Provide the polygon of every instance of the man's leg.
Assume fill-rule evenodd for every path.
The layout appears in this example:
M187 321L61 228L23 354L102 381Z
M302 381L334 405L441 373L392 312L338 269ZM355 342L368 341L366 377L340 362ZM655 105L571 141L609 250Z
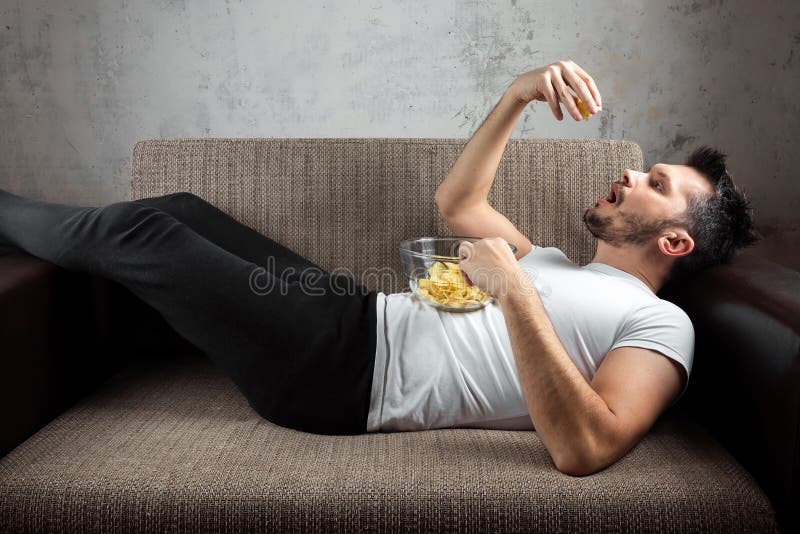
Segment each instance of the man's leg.
M101 207L79 207L27 199L0 190L0 241L65 268L95 273L118 282L156 309L179 334L206 353L237 385L253 408L262 416L279 425L322 434L352 434L365 433L375 347L375 294L349 278L326 274L312 285L296 281L285 283L264 272L263 268L212 243L164 211L132 202L120 202Z
M231 216L200 197L189 192L179 192L160 196L146 198L133 201L138 204L155 207L166 212L202 236L224 249L246 260L261 266L284 281L296 280L301 273L307 271L325 273L322 268L288 248L238 221Z

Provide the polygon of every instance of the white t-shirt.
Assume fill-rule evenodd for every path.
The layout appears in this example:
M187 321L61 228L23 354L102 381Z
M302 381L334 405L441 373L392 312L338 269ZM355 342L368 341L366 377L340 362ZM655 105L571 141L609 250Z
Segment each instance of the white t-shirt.
M377 343L367 431L405 431L456 427L534 430L523 395L508 333L500 305L496 301L475 312L455 313L439 311L407 292L389 294L379 293L377 303ZM533 280L548 316L564 348L584 378L590 382L606 354L617 347L632 346L653 349L680 363L685 370L687 387L694 353L694 330L690 319L682 309L670 302L659 298L639 278L602 262L579 266L572 262L556 247L535 247L519 261L522 268Z

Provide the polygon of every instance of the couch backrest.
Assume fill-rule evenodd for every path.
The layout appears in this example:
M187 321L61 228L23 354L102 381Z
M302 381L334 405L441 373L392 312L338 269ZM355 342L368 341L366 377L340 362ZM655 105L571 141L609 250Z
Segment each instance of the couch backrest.
M288 247L326 269L350 272L372 289L395 293L408 285L403 278L397 247L400 240L419 236L452 235L439 216L433 200L434 193L469 140L465 139L345 138L266 138L258 139L204 139L142 140L135 145L132 165L131 200L188 190L232 215L236 219ZM595 253L595 239L585 228L581 216L601 196L607 196L612 181L620 179L623 168L642 170L642 151L635 142L619 140L511 139L507 146L488 200L537 245L559 247L571 260L581 265L588 263ZM394 275L362 276L365 272L386 274L388 267Z

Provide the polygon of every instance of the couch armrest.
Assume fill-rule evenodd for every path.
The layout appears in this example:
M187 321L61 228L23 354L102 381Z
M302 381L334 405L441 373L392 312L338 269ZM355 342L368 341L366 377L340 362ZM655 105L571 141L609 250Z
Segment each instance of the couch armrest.
M749 253L740 253L730 264L716 266L706 270L687 282L664 287L659 296L675 303L687 312L695 328L695 356L689 388L680 403L683 410L706 427L755 477L773 502L781 525L793 531L799 524L795 504L800 501L798 489L800 410L800 273Z
M103 356L111 349L112 323L108 311L111 295L118 290L102 278L82 273L64 270L52 264L23 253L12 252L0 255L0 355L0 429L0 458L59 415L119 368L122 359Z

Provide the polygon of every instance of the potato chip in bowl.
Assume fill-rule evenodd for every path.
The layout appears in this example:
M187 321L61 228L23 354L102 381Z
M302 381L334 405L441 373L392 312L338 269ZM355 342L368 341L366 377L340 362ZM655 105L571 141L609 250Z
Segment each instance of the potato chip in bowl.
M405 273L408 278L410 289L427 304L445 311L471 311L479 309L492 302L493 297L467 282L461 271L458 250L461 242L466 241L474 242L481 239L472 237L423 237L400 242L400 253ZM513 245L509 245L515 253L516 249Z
M462 308L479 304L492 297L474 285L469 285L461 273L458 263L437 261L428 269L428 278L420 278L416 280L416 293L440 306Z

